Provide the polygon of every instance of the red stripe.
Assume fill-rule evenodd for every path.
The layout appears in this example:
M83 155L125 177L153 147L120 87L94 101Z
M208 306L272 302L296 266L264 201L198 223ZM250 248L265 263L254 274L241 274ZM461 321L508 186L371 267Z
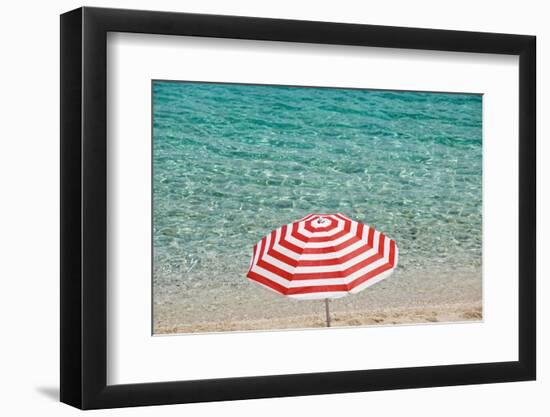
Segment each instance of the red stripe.
M305 243L307 243L309 239L309 238L301 234L298 230L299 223L294 223L293 222L292 227L291 235L297 239Z
M299 261L296 260L287 256L273 248L268 249L268 255L292 267L296 267L299 266Z
M287 295L292 295L312 293L316 293L340 291L349 291L368 280L373 278L393 268L395 259L395 241L390 239L390 245L389 262L367 273L348 284L320 286L312 286L292 288L288 289Z
M268 237L263 237L259 243L259 245L258 252L259 250L258 261L262 258L260 257L262 257L266 242L267 238Z
M305 243L312 242L328 242L333 241L345 235L350 232L351 226L351 222L345 221L343 230L331 236L315 237L316 236L308 237L299 232L299 222L293 223L292 228L291 236ZM357 224L360 225L360 223Z
M331 278L346 277L378 260L383 258L384 252L384 246L385 238L383 234L380 234L378 251L375 255L371 256L356 264L344 270L338 271L329 272L307 273L302 273L294 274L292 280L301 280L320 279Z
M368 280L375 277L388 270L392 269L395 265L395 242L389 238L390 243L389 262L370 271L346 285L346 284L329 285L321 286L308 286L292 288L287 288L261 275L251 271L247 275L249 278L265 285L284 295L295 295L312 293L335 292L347 292Z
M316 286L312 286L296 288L287 288L255 272L252 271L247 274L248 278L269 287L283 295L292 295L312 293L333 292L347 292L348 289L347 285L338 285Z
M307 220L304 224L304 228L309 231L313 233L318 232L322 232L329 231L337 227L338 223L337 221L331 218L327 218L330 222L327 226L318 228L314 228L311 223L317 219L318 218L313 218L315 219Z
M323 232L327 232L337 228L338 224L338 223L333 221L331 225L324 227L313 228L313 233Z
M368 233L367 240L363 245L346 255L329 259L317 260L304 260L291 258L275 249L272 245L268 252L269 255L278 260L285 263L290 266L295 267L325 266L337 265L348 261L360 255L373 248L374 238L374 229L370 228ZM279 244L284 247L287 247L279 240ZM294 247L298 249L300 248Z
M260 242L259 255L258 260L256 263L256 265L269 270L274 273L280 275L279 273L271 269L275 268L283 273L287 273L275 267L271 266L264 261L263 262L264 251L266 244L267 237L264 237ZM290 278L286 277L284 278L288 279ZM288 272L287 275L288 277Z
M344 229L342 231L338 232L333 235L329 236L324 236L316 237L314 236L308 239L308 242L325 242L334 241L345 235L349 233L351 228L351 223L347 221L344 225Z
M395 241L391 239L390 240L390 246L389 261L392 267L396 266L395 265Z
M284 270L279 268L276 266L267 262L262 258L261 259L261 256L256 265L260 267L289 281L293 279L295 275Z
M374 242L374 238L375 230L373 228L369 228L368 237L368 244L369 246L373 246Z
M278 292L284 295L286 295L287 289L281 285L266 278L252 271L248 272L247 277L250 279L258 282L273 289Z
M277 243L283 247L299 255L303 254L327 254L339 251L353 244L362 239L364 226L363 224L359 223L358 224L356 235L350 238L350 239L335 246L331 246L323 248L302 248L286 240L286 235L288 226L286 225L281 228L281 233L279 241ZM374 230L375 229L369 228L368 239L368 245L372 247L373 246Z
M287 272L271 264L266 262L263 258L264 254L264 250L266 246L266 241L267 237L264 237L261 242L260 251L259 257L256 265L277 275L287 280L292 280L293 274ZM271 239L270 248L273 243L273 239Z
M328 266L337 265L350 260L355 257L360 255L373 248L374 231L371 228L368 233L367 241L363 241L363 245L346 255L329 259L317 260L305 260L299 259L297 260L286 255L275 249L273 243L270 247L267 254L280 261L292 267ZM280 239L278 243L282 246L286 247ZM355 239L354 244L358 241L363 239Z
M304 248L301 253L308 254L323 254L336 252L341 250L347 247L356 242L362 238L364 224L358 223L357 231L356 235L352 237L346 241L339 244L335 246L331 246L324 248Z
M372 270L360 277L359 277L348 284L350 290L360 285L366 281L394 267L395 255L395 242L392 240L390 240L390 245L389 262L376 268Z
M365 242L362 246L347 254L336 258L316 260L300 260L296 262L296 265L291 265L297 267L304 267L327 266L338 265L348 261L366 252L373 248Z
M252 260L250 264L249 271L251 270L254 265L254 260L256 255L257 245L258 244L254 245L253 250Z
M350 267L344 270L328 272L304 273L291 273L280 268L268 262L261 257L260 258L257 263L258 266L289 281L304 281L316 279L344 278L373 263L383 258L384 252L385 236L380 233L379 248L377 253ZM272 247L269 248L273 251ZM391 239L390 242L394 242ZM391 246L390 248L390 254L391 252Z
M311 293L334 292L343 292L341 291L348 292L348 287L344 284L337 285L315 286L300 287L294 288L288 288L286 295L294 295Z
M270 238L270 244L268 248L267 252L273 248L275 241L276 236L276 232L275 230L270 233L271 240Z
M292 243L287 241L285 238L287 231L287 225L286 225L281 228L280 240L279 238L278 244L295 253L299 255L303 253L303 248L300 247Z
M280 253L274 249L274 246L276 238L276 233L274 230L271 234L271 239L269 249L268 247L267 255L271 256L278 260L291 266L296 267L297 263L297 261L285 255Z

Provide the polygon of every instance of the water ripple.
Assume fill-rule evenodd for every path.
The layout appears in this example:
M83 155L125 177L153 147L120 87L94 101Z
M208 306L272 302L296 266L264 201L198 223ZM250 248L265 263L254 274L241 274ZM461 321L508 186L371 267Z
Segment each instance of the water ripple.
M223 283L246 284L244 277L253 244L272 229L314 212L340 212L380 229L398 242L400 249L400 268L407 270L435 266L480 268L481 262L482 186L481 96L470 95L208 84L169 82L154 82L153 168L154 170L154 280L156 288L173 283L213 286Z

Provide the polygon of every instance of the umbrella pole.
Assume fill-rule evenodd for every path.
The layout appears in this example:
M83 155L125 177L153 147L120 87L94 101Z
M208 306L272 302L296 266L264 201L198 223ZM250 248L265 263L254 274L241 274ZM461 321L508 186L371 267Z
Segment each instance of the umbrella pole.
M331 323L329 307L329 299L327 298L325 298L325 305L326 321L327 327L331 327Z

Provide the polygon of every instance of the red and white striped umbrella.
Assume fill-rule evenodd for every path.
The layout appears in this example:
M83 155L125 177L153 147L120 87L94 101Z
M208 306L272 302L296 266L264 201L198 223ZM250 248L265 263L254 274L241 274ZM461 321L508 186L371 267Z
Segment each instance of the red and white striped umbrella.
M247 278L269 289L286 296L299 299L326 299L327 323L329 326L328 299L337 298L356 293L388 277L396 267L398 258L398 249L395 241L372 228L339 214L311 214L293 223L281 227L273 231L254 246Z

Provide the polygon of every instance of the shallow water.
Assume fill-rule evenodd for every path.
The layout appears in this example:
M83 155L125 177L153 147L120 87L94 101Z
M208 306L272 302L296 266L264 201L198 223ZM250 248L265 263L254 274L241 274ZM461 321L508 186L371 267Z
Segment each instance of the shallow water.
M470 271L481 292L482 160L482 97L477 95L403 92L346 89L306 88L172 82L153 82L153 187L154 303L180 302L185 290L204 295L203 306L234 293L253 296L252 285L245 277L253 244L273 229L314 212L340 212L374 227L396 240L400 250L397 276L407 277L407 272L438 270L438 283L453 292L453 269ZM395 291L415 292L414 285L394 283Z

